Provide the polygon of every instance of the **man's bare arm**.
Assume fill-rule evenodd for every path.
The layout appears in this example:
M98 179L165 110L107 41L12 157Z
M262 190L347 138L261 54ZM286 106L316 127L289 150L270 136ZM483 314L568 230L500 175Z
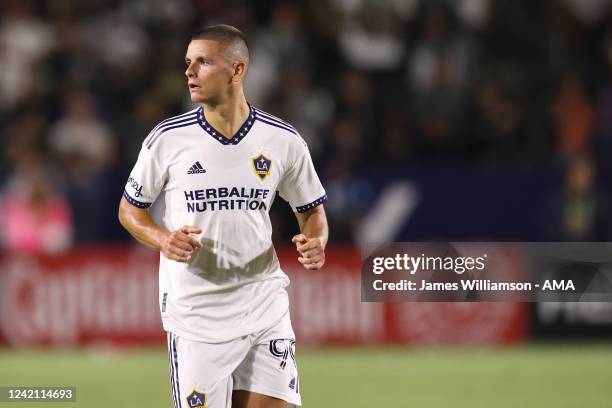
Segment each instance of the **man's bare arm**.
M148 209L144 209L136 207L128 203L126 199L122 197L119 207L118 217L121 224L133 237L141 243L149 247L160 251L168 258L180 262L189 262L189 261L194 250L202 246L200 242L188 235L192 233L199 234L203 231L199 228L191 226L185 226L175 231L171 232L156 224L149 213Z
M312 270L320 269L325 264L325 248L327 244L329 231L325 211L322 204L312 209L302 213L295 213L300 227L301 233L293 237L292 242L296 244L296 248L300 255L297 260L307 269Z

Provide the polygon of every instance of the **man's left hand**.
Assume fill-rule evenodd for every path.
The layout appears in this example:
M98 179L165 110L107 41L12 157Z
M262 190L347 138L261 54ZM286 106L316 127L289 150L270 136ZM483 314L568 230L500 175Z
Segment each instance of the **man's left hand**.
M318 270L325 264L325 254L323 245L320 238L308 238L303 234L299 234L292 237L292 242L296 244L296 249L299 253L298 261L308 270Z

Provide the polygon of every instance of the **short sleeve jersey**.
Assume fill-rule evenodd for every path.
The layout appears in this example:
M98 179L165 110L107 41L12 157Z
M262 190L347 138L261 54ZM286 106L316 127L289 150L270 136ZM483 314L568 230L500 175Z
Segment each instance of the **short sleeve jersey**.
M271 239L272 233L269 211L277 191L296 212L304 212L321 204L328 198L316 173L306 144L292 125L249 105L249 117L232 138L223 137L206 119L202 107L160 122L144 140L140 154L127 182L123 197L131 204L145 209L158 199L161 209L163 226L172 231L186 225L199 227L204 231L197 237L204 246L192 255L190 263L179 263L160 255L159 301L164 329L195 341L220 342L246 335L270 326L288 310L288 300L286 290L289 280L280 267Z

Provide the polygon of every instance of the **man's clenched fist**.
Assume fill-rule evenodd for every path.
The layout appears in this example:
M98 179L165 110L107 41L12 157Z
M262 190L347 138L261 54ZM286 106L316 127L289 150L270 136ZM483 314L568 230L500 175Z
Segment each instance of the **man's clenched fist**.
M202 233L202 229L192 226L185 226L168 234L162 239L161 246L161 250L166 258L179 262L189 262L194 250L201 248L202 244L197 240L189 236L189 234L198 234Z
M292 242L296 244L296 249L299 253L298 261L303 265L305 269L312 270L320 269L325 264L325 254L323 244L319 238L308 238L303 234L299 234L292 237Z

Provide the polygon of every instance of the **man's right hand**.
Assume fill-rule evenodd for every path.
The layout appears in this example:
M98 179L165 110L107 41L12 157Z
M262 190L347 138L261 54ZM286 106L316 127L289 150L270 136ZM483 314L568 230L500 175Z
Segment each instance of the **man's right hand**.
M201 248L202 246L201 242L189 236L189 234L201 234L203 229L191 226L184 226L177 230L166 234L161 241L161 250L165 257L175 261L188 263L190 260L194 250Z

